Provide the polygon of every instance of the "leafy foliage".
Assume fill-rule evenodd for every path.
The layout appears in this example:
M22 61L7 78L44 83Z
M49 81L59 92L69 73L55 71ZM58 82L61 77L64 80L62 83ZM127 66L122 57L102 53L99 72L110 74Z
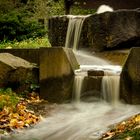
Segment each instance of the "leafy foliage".
M16 48L28 48L28 47L32 48L47 47L51 47L51 45L49 41L47 36L43 37L31 38L21 41L16 41L18 40L10 41L4 40L4 41L0 43L0 48L5 48L9 49Z
M19 41L22 40L27 39L32 37L33 38L40 36L42 36L46 33L42 26L41 25L37 23L38 22L30 18L30 13L25 13L25 11L24 10L19 12L18 13L17 9L6 14L1 15L0 22L0 40L13 40L15 39Z
M17 95L9 88L5 89L0 89L0 124L0 133L7 134L5 133L13 131L13 129L21 129L37 123L41 118L41 116L36 116L34 112L27 109L27 105L30 103L40 103L42 100L39 99L38 93L32 92L28 98L22 98Z
M7 130L10 132L11 131L14 129L21 129L25 127L28 127L33 124L37 123L40 119L40 118L35 115L34 112L30 111L26 109L27 103L25 101L21 101L17 104L16 109L16 111L12 112L14 111L10 108L12 107L4 107L2 111L0 113L1 117L0 115L0 129Z
M0 0L0 40L1 42L9 40L12 41L16 40L19 41L25 40L31 38L41 37L47 34L47 21L50 16L58 15L62 15L65 14L65 10L66 8L65 4L68 3L64 0L10 0L12 1L7 0L3 1L4 0ZM78 0L74 0L69 2L75 3L77 2L76 6L77 7L73 6L70 14L88 14L92 12L90 10L82 10L77 6L79 6L79 2ZM44 22L38 22L42 20ZM93 9L92 11L93 14Z
M80 15L93 14L95 11L95 9L81 9L81 6L85 4L86 4L86 0L63 0L65 2L63 2L66 15L67 14L79 15L80 13ZM54 0L56 2L61 2L62 4L62 0Z
M0 110L1 110L5 107L10 107L14 109L16 105L19 101L19 99L15 93L9 88L5 89L0 89Z
M97 11L94 9L82 9L78 6L73 6L71 9L71 14L76 15L84 15L93 14Z
M34 16L35 16L39 18L49 18L50 16L59 15L63 15L65 13L64 8L64 1L62 0L57 1L57 2L53 0L36 0L35 3L34 12Z
M136 114L138 115L133 116L122 122L118 124L112 129L105 133L101 139L102 140L139 140L140 136L140 114Z
M126 131L125 132L114 137L109 140L114 140L118 139L119 140L124 140L124 139L128 140L126 139L131 140L139 140L140 138L140 128L136 128L138 129L134 129L132 132L132 130Z

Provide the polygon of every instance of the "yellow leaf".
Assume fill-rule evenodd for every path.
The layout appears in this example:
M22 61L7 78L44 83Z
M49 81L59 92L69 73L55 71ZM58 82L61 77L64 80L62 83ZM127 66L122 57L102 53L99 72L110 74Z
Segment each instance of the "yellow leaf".
M26 108L26 106L22 104L18 104L17 106L17 110L25 110Z
M9 126L14 127L15 127L17 123L17 119L11 119L10 122Z
M140 122L140 115L136 116L135 120L136 122Z
M25 124L31 124L32 123L32 119L27 119L25 122Z
M24 122L22 121L18 121L16 124L16 128L23 128L24 126Z
M13 113L12 115L11 113L11 118L19 119L17 118L19 118L19 114L17 113Z

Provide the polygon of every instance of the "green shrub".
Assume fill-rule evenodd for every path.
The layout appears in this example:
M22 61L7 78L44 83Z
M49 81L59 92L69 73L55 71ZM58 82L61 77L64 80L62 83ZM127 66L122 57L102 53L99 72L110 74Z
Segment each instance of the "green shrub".
M39 24L36 20L32 18L32 14L31 12L27 12L27 10L14 10L12 11L2 15L0 15L0 39L1 41L6 40L15 40L15 39L19 41L30 38L34 38L45 35L46 33L46 32L43 25Z

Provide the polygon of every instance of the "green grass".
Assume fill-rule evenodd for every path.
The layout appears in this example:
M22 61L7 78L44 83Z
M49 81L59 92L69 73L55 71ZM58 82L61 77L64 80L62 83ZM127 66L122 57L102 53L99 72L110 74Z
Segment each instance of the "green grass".
M4 41L0 43L0 49L4 49L7 48L5 49L20 48L32 48L47 47L51 47L51 46L49 42L47 35L46 37L38 38L32 39L34 38L32 38L18 42L19 41L15 41L17 40L10 42L12 41Z

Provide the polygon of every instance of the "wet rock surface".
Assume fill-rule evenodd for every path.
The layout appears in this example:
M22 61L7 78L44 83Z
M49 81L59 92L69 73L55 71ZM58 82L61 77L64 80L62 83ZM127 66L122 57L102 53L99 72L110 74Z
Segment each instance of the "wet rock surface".
M87 74L88 72L88 76L104 76L104 71L102 70L88 70Z
M84 78L83 84L82 88L81 95L82 100L88 100L86 99L91 98L92 101L92 97L97 98L99 99L101 95L101 86L102 76L88 76Z
M88 25L87 37L89 44L88 46L93 47L94 50L96 51L100 51L108 49L119 48L129 48L133 46L138 45L140 42L140 32L139 28L140 22L140 10L136 9L138 10L119 10L112 12L107 12L100 14L93 15L86 19L88 21L85 21L85 27L87 23L87 27Z

